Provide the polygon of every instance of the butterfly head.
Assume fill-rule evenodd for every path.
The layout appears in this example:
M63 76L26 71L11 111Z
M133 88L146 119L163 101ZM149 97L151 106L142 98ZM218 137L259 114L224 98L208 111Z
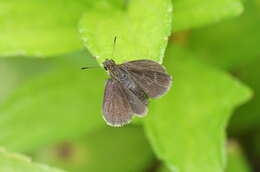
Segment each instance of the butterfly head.
M114 60L111 59L111 60L106 59L103 63L104 68L107 72L107 69L109 71L113 71L113 69L114 69L116 65L114 61Z

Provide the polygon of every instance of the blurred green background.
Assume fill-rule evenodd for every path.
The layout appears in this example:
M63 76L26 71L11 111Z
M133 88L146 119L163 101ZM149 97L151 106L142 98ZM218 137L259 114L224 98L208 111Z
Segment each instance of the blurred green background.
M258 109L260 102L259 94L260 90L260 51L259 47L260 37L260 0L254 0L95 0L0 0L0 148L0 172L143 172L247 172L260 171L260 113ZM112 58L119 63L136 59L149 59L162 63L173 78L173 85L168 94L159 99L150 101L148 115L143 118L134 118L129 125L118 128L108 127L102 117L102 101L105 81L108 77L101 65L105 58ZM113 39L116 34L118 40L112 57ZM98 67L85 71L79 70L83 66L94 66Z

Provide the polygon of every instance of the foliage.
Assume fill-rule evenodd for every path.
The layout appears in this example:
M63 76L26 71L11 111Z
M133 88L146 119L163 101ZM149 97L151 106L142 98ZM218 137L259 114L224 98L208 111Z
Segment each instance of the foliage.
M27 171L34 172L63 172L65 171L49 167L48 166L35 163L31 162L31 160L27 157L19 154L6 152L5 150L1 149L0 150L0 162L1 166L0 167L0 171L11 172L18 172L16 171L23 172L29 172Z
M228 145L228 154L229 162L226 169L227 172L234 172L232 171L241 172L251 172L252 170L248 165L248 163L246 159L243 155L243 152L242 152L240 147L239 146L235 141L231 141Z
M144 133L141 127L134 127L125 127L118 130L118 128L113 128L105 127L92 132L86 136L82 136L79 138L68 140L62 143L42 149L38 152L33 155L34 158L39 161L54 165L57 165L72 172L85 171L100 172L98 171L117 172L134 172L143 171L148 168L150 163L154 162L154 157L151 149L148 142L144 137ZM68 161L73 163L69 164L67 163ZM139 154L143 156L135 156ZM123 158L122 155L126 155ZM102 165L99 164L102 162Z
M191 35L191 40L188 46L190 48L195 52L199 54L203 54L203 59L210 63L217 65L223 68L230 69L236 68L237 65L242 65L259 57L260 53L258 50L258 44L260 40L259 25L256 21L260 21L260 12L259 14L260 6L258 0L253 0L251 1L245 1L245 10L241 17L235 19L231 21L226 21L218 25L213 25L204 29L199 30L195 30Z
M96 58L98 62L102 63L106 58L110 59L113 58L116 62L121 63L125 61L140 59L144 58L161 62L171 29L171 21L172 9L170 0L161 1L159 0L143 0L139 1L134 1L130 3L122 11L123 0L119 7L105 1L96 8L93 9L86 12L81 21L80 27L80 31L82 34L82 38L86 46ZM113 51L114 37L117 37L116 48L114 52ZM106 27L106 32L102 29ZM146 8L142 7L146 6Z
M226 135L237 137L238 142L244 150L249 150L248 145L259 143L259 136L252 134L259 130L258 97L259 83L258 70L259 56L258 46L259 38L259 10L260 4L258 0L247 1L233 0L123 0L64 0L9 0L0 2L0 82L5 84L0 84L0 145L11 151L27 153L39 162L52 165L68 171L125 171L134 172L151 170L156 171L204 172L237 171L251 171L238 145L230 144L226 155ZM160 99L150 101L148 116L143 119L134 119L130 126L122 128L108 128L103 120L101 110L104 85L107 75L102 68L80 71L81 66L102 66L102 61L113 58L117 63L138 59L149 59L162 63L173 77L173 85L168 94ZM0 150L0 171L23 171L30 172L37 171L49 172L63 171L29 161L19 155ZM228 122L235 110L231 123ZM116 44L112 41L117 37ZM241 136L241 132L248 137Z
M153 108L145 123L146 130L153 146L159 157L165 161L171 168L177 171L208 171L215 172L225 169L225 152L224 148L225 142L225 127L234 107L240 104L249 98L250 94L249 90L235 80L231 77L224 73L206 65L198 62L190 55L177 48L170 48L166 55L175 59L172 63L166 59L166 65L169 70L175 79L175 84L170 92L164 97L154 104ZM214 85L204 87L208 83L214 83ZM229 92L223 92L223 90L229 90ZM198 156L203 152L203 156Z

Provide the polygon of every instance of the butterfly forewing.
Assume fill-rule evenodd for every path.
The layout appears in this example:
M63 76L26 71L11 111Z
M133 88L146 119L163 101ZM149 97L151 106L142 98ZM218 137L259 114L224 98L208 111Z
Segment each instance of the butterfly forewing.
M135 60L137 61L133 61L127 62L123 64L122 65L126 67L128 71L131 75L135 81L145 92L148 96L152 98L156 98L161 96L170 88L171 84L171 78L166 72L162 65L156 62L149 60Z
M145 70L161 72L166 72L163 66L156 62L151 60L133 60L135 61L130 61L123 64L122 65L127 67L130 70Z
M157 98L161 96L165 93L167 92L171 85L171 78L168 74L159 72L151 71L130 71L130 73L136 81L138 85L142 88L149 97L153 98Z
M130 120L133 114L132 108L131 107L127 96L124 90L124 89L120 83L114 79L108 79L107 83L106 84L104 95L103 106L103 110L104 118L107 122L109 125L116 126L121 126L128 123Z

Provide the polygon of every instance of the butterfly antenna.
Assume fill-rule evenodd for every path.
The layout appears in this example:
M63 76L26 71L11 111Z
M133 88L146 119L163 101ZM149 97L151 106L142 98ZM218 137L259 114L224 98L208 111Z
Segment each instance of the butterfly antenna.
M114 38L113 46L112 55L112 59L114 57L115 45L116 45L117 37L116 35Z
M81 67L82 70L90 69L94 68L98 68L98 66L91 66L89 67Z

